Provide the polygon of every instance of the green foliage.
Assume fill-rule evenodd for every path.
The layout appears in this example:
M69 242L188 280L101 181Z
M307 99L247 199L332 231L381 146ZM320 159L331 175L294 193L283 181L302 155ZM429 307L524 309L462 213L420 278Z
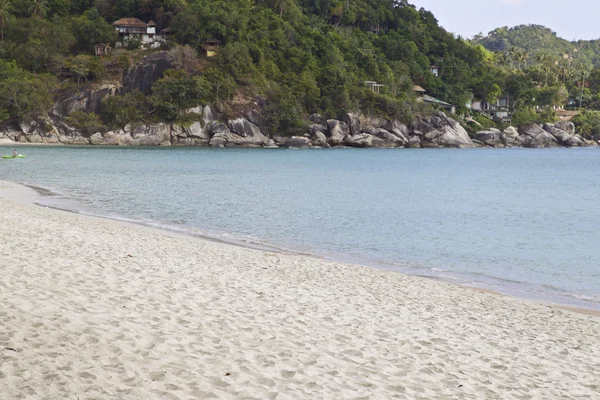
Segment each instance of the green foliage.
M75 128L84 134L88 136L97 132L105 130L103 126L99 116L94 113L86 113L82 111L75 111L70 114L68 118L64 121L69 125Z
M530 108L522 108L515 111L511 118L512 124L516 126L520 126L533 123L539 123L544 122L542 118L536 113L534 109Z
M492 120L488 118L481 115L476 114L472 116L473 120L474 120L480 124L482 129L496 128L498 127L496 123Z
M135 91L122 96L114 96L103 99L101 109L101 118L105 126L116 129L125 127L127 124L136 125L151 121L155 118L149 114L149 106L147 98L140 91Z
M95 8L86 11L80 16L73 19L72 24L72 28L73 34L76 40L76 50L78 51L92 53L96 44L103 43L114 45L117 39L117 35L115 29L101 17L97 10Z
M187 109L206 104L214 100L214 94L213 89L209 82L203 76L192 76L184 71L171 69L166 71L163 77L154 83L152 90L152 96L151 101L155 108L158 116L168 121L175 121L184 115Z
M578 115L573 118L572 121L575 124L577 132L586 138L596 140L600 139L600 111L586 111Z
M36 75L26 71L21 68L14 62L8 62L0 59L0 114L4 119L11 118L25 118L31 114L42 113L52 104L53 95L57 87L57 82L55 78L47 74L42 74Z

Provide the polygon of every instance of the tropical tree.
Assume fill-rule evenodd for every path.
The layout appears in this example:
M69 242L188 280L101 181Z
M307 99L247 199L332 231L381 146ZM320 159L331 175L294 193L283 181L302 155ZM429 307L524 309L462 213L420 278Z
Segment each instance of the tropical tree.
M31 15L34 16L39 16L37 17L43 18L47 15L48 11L48 1L46 0L33 0L33 2L30 8Z
M12 16L12 5L10 0L0 0L0 20L1 38L2 44L4 41L4 27L6 23Z

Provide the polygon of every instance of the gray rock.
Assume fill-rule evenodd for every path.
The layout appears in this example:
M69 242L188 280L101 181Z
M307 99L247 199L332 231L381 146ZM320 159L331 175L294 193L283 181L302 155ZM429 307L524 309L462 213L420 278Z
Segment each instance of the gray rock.
M100 132L98 132L91 135L89 140L91 145L106 145L107 143L106 139L104 139L104 138Z
M560 121L555 124L555 127L564 131L571 135L575 134L575 126L573 122Z
M344 140L349 134L349 128L346 123L338 120L328 120L327 123L329 129L327 135L329 144L333 146L340 145L344 142Z
M421 138L418 136L414 136L410 137L409 141L406 145L406 147L413 148L420 148L421 146Z
M328 127L324 125L318 124L314 124L310 126L309 127L309 132L312 137L315 137L317 133L320 133L327 134L328 130Z
M91 143L89 139L85 137L79 136L69 136L61 135L59 136L58 137L58 141L63 144L70 145L88 145Z
M132 145L139 146L171 146L171 130L169 125L161 123L150 125L143 125L136 128L131 131L130 134L132 138Z
M130 145L133 143L133 139L130 134L131 133L126 133L122 130L118 130L116 131L112 131L106 132L103 136L106 141L106 144L111 145L115 145L119 146Z
M257 146L261 146L267 143L267 137L263 134L258 126L251 122L243 118L240 118L228 121L229 130L234 134L242 138L243 139L236 139L232 140L228 139L228 144L232 143L236 145Z
M522 145L525 147L535 148L552 147L558 147L558 142L556 138L551 134L545 131L540 125L536 124L529 124L519 128L519 133L523 138Z
M394 121L390 121L385 125L384 129L390 132L400 139L403 143L407 143L409 139L409 131L407 126L399 121L395 120Z
M397 147L405 145L409 140L404 140L388 131L382 128L374 129L374 136L382 140L387 143L389 147Z
M427 132L423 136L421 147L442 147L465 148L474 147L474 144L465 129L456 121L448 117L442 113L438 113L437 115L424 118L423 122L436 128L435 130ZM431 146L428 144L435 144L435 146Z
M491 129L480 131L475 134L475 139L485 145L495 147L504 146L504 143L502 141L502 133L499 129L492 128Z
M52 116L61 119L68 117L72 112L79 111L90 113L100 114L101 110L102 100L105 98L123 93L123 88L116 85L106 84L97 89L80 92L58 100L54 105L51 112Z
M165 71L174 67L169 58L167 52L162 52L154 53L144 57L141 61L126 72L123 77L123 84L125 92L127 93L138 90L146 95L150 95L152 86L158 79L162 78Z
M516 128L509 126L503 131L501 136L501 140L505 146L509 146L511 147L515 146L519 146L521 143L519 139L519 134Z
M316 113L309 116L309 120L314 124L325 125L327 124L327 120L319 114L316 114Z
M208 133L211 137L218 134L225 134L230 133L228 126L220 122L215 121L211 121L207 126L206 129Z
M327 137L324 133L319 131L314 134L313 138L313 142L314 146L322 147L325 148L329 148L330 146L327 141Z
M583 147L588 145L584 138L577 134L573 134L568 137L564 142L562 142L563 145L569 147Z
M307 138L294 136L288 139L287 139L283 145L283 147L288 148L307 148L311 147L311 141Z
M361 122L359 118L355 114L351 113L346 113L343 117L343 121L349 128L349 132L351 135L355 135L360 134L362 129L361 126Z
M368 147L372 147L373 137L371 134L364 134L353 135L349 135L345 137L343 143L348 146L353 147L359 147L363 148Z

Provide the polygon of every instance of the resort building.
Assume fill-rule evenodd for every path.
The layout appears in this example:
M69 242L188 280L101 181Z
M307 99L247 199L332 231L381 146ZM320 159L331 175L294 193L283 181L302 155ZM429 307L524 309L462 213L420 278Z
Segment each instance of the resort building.
M147 24L136 18L123 18L113 23L119 37L116 47L125 47L132 42L138 42L141 47L148 48L159 48L164 42L164 38L160 35L156 35L156 24L152 21L148 22Z

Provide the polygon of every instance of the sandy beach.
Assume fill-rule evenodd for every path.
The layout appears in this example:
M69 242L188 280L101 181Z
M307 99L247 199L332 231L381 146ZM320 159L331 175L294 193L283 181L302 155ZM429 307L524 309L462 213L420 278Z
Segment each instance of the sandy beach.
M305 256L253 250L137 226L39 207L32 204L34 190L0 181L0 399L474 399L599 399L600 391L600 318L533 302L492 294L421 278L359 266L330 262Z

